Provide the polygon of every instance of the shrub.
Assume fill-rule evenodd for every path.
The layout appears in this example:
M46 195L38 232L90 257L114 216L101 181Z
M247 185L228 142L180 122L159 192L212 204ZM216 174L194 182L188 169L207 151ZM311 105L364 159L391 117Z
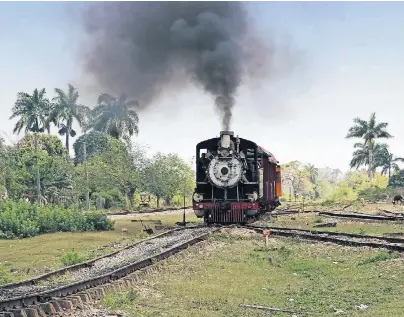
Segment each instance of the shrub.
M371 202L375 202L381 200L386 200L388 196L389 198L390 192L391 191L385 188L374 187L370 187L369 189L363 190L358 193L358 198L363 198L367 201Z
M77 207L65 208L58 206L40 206L23 201L16 202L8 200L0 202L0 238L23 238L35 236L39 234L57 232L70 232L100 230L113 230L113 222L107 219L106 215L103 215L97 212L86 212L80 211Z
M0 285L5 284L11 282L11 280L9 276L9 274L4 267L0 265Z
M77 264L85 261L87 259L82 255L81 255L73 249L71 249L61 257L61 261L64 266L69 266Z

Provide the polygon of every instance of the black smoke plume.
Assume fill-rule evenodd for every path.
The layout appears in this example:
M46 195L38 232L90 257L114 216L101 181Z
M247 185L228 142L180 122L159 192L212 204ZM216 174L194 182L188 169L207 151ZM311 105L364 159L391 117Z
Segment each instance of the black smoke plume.
M99 89L119 95L122 91L139 100L141 107L146 108L165 91L183 88L191 81L213 96L217 107L221 114L223 129L229 130L237 89L246 77L258 77L266 74L269 64L270 52L256 36L253 27L242 2L102 2L91 5L85 16L85 29L90 36L85 49L85 70L94 80Z

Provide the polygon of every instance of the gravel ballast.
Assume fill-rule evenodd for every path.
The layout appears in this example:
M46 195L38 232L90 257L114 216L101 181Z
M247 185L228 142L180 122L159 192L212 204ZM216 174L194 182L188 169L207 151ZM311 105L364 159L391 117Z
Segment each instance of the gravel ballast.
M57 278L41 281L39 285L19 286L9 289L0 289L0 301L28 294L38 293L73 283L78 282L99 276L113 271L132 263L146 259L171 248L179 245L186 241L201 235L212 231L212 228L202 227L204 228L188 229L174 231L166 236L160 237L139 243L131 248L123 250L112 256L100 259L93 263L91 267L85 267L70 271L63 276Z

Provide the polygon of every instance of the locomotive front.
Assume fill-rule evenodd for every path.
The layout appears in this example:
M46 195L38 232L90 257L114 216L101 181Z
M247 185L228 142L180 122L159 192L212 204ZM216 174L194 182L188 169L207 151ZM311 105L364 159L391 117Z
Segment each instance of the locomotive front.
M220 223L242 223L247 221L249 217L254 216L265 208L265 198L271 195L268 190L264 195L264 186L265 162L264 157L258 157L259 149L256 144L250 141L236 137L232 131L222 131L219 138L210 139L202 142L197 145L196 188L193 197L193 203L195 214L199 217L205 217L205 222ZM267 166L269 162L267 159Z

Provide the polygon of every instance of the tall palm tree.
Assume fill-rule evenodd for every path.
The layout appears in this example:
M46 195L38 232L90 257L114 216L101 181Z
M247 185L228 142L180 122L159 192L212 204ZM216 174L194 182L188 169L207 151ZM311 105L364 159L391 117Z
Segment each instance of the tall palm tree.
M48 117L51 111L51 105L49 101L46 97L46 90L44 89L39 90L35 89L32 95L24 92L18 93L17 100L14 105L10 119L19 118L12 132L19 134L24 127L26 132L34 132L35 151L38 152L38 133L42 133L46 130L50 131L50 127ZM36 175L37 197L38 203L41 203L40 187L40 179L38 161L38 157L36 157L36 162L37 170Z
M392 135L388 132L386 130L388 123L384 122L376 123L375 113L373 111L368 122L359 118L354 118L355 125L350 128L346 137L347 138L362 138L364 141L364 147L370 144L367 150L368 154L368 173L370 180L373 180L373 174L372 170L374 166L373 161L373 156L375 143L373 141L379 138L392 138Z
M398 162L404 162L404 158L398 157L394 157L394 155L393 154L389 152L388 147L385 147L375 154L375 162L376 160L378 166L382 167L381 174L382 175L383 175L387 174L390 179L391 175L391 171L393 168L396 172L400 169L397 163Z
M57 88L55 89L56 97L53 98L54 105L47 122L53 122L59 126L58 134L65 136L65 148L69 153L69 137L76 137L76 132L73 128L73 123L75 119L82 128L84 122L84 118L87 112L88 112L88 108L78 103L79 94L76 88L72 85L68 83L68 89L66 93L61 89Z
M18 93L17 97L17 101L12 109L12 114L10 119L13 119L19 117L19 119L15 125L13 132L19 134L25 127L25 133L29 132L40 133L45 131L45 129L49 131L49 124L47 124L47 119L50 113L51 109L51 105L49 101L46 97L46 90L44 89L39 90L35 89L32 95L27 93L23 92Z
M363 143L355 143L354 146L355 150L352 155L352 159L350 163L350 167L358 169L362 166L368 166L368 175L370 179L373 179L375 172L377 167L381 166L380 161L381 153L387 150L388 146L387 144L376 143L375 140L371 140L371 141ZM373 161L370 161L370 157L372 157ZM372 155L368 155L371 151Z
M107 94L101 94L98 99L98 105L93 110L93 118L90 127L94 130L107 133L117 139L122 138L127 140L135 134L138 135L138 126L139 120L138 115L134 109L138 106L138 102L133 100L128 100L126 95L122 94L118 99Z

